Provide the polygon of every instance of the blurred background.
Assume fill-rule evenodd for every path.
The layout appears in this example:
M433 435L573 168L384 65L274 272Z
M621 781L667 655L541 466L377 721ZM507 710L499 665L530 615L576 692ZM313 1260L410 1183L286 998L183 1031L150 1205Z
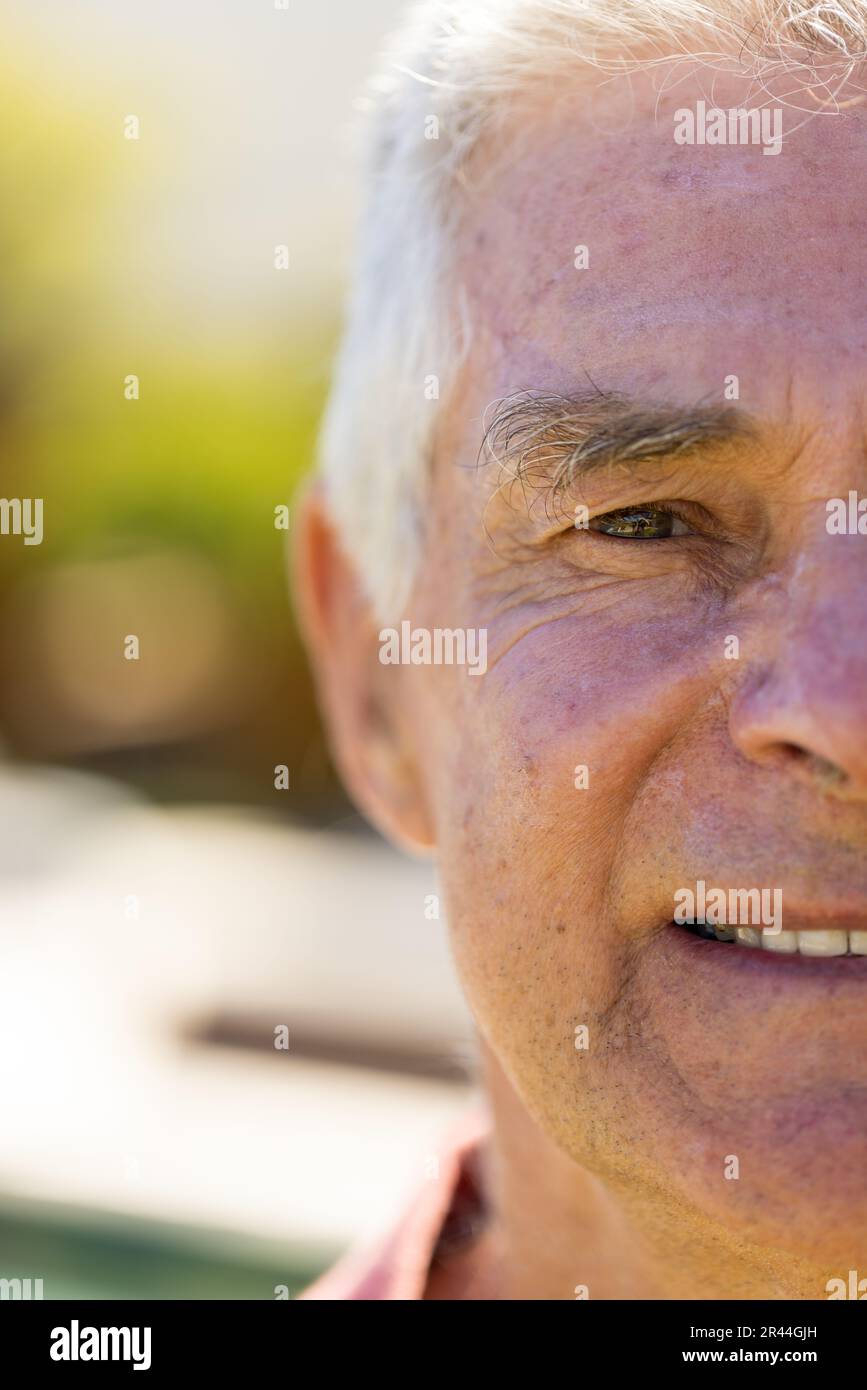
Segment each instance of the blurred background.
M341 1250L382 1230L423 1182L443 1132L470 1100L471 1029L450 971L433 867L399 857L354 815L330 766L286 589L295 488L309 467L339 325L358 193L352 145L364 83L402 6L388 0L37 0L0 0L0 496L45 499L43 544L0 534L0 1278L42 1278L45 1297L272 1298L278 1285L294 1295ZM124 657L127 636L139 637L139 660Z

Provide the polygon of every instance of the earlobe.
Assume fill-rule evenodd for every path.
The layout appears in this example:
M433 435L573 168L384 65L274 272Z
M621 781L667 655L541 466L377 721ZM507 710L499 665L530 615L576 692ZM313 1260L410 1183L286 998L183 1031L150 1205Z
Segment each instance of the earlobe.
M383 666L379 660L379 626L353 563L342 547L320 486L315 485L304 498L297 515L294 561L294 583L301 627L313 669L332 754L348 791L362 812L391 840L414 853L429 853L435 842L402 694L402 668Z

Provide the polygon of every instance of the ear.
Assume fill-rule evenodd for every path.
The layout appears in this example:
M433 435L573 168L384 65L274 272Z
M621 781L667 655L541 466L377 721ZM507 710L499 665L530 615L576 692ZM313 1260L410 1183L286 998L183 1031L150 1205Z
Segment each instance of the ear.
M302 632L308 649L333 756L347 788L358 806L387 837L409 851L424 852L433 848L434 835L416 759L406 706L405 673L402 667L380 663L379 627L354 565L342 547L319 484L313 484L301 501L295 528L294 579Z

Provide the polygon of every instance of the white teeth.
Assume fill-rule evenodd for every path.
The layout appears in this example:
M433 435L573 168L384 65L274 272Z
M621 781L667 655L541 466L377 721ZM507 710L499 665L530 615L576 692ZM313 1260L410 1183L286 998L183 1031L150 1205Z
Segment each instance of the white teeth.
M750 928L737 928L735 932L735 940L740 944L752 947L759 947L761 944L761 933L757 930Z
M823 931L798 932L798 949L801 954L809 956L837 956L846 954L848 950L848 933L844 931L829 930Z
M847 932L838 930L788 931L772 932L746 927L714 926L713 930L719 941L734 942L742 946L763 949L770 952L784 954L800 954L811 957L834 957L848 954L867 957L867 930Z
M781 931L775 934L762 932L762 946L765 950L788 954L797 953L799 948L798 938L799 934L791 931Z

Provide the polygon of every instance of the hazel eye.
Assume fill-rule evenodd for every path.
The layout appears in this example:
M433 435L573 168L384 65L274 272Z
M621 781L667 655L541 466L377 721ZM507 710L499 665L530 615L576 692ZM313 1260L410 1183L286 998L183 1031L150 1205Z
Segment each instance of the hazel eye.
M589 522L589 529L617 538L651 540L667 539L674 536L690 534L690 529L682 519L670 510L660 505L649 504L614 511L601 515Z

